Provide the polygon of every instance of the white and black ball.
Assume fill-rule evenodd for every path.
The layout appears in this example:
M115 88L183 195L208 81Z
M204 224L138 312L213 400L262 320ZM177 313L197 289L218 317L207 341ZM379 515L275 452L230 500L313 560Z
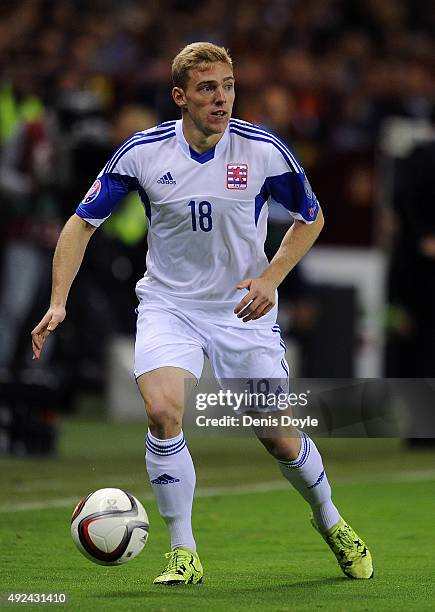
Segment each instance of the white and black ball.
M116 488L104 488L96 491L83 498L77 505L73 513L71 523L71 532L73 540L80 552L92 561L98 564L109 566L124 564L137 556L142 550L147 540L149 524L147 513L142 505L134 496L127 492Z

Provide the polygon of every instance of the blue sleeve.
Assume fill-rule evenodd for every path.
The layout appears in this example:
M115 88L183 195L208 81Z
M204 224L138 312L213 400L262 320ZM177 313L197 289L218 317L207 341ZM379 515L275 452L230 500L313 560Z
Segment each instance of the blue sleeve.
M303 169L293 153L284 142L268 131L269 153L269 158L266 171L266 177L259 193L256 197L256 218L257 220L264 202L270 199L283 206L293 217L306 223L311 223L316 220L319 209L319 203L313 192Z
M304 172L298 172L291 171L279 175L267 177L263 186L264 193L283 206L289 211L294 218L309 223L313 222L317 216L319 208L318 200L313 192Z
M76 210L77 215L92 225L97 227L107 219L118 204L130 191L138 190L139 186L137 178L131 176L114 173L109 173L100 175L93 184Z

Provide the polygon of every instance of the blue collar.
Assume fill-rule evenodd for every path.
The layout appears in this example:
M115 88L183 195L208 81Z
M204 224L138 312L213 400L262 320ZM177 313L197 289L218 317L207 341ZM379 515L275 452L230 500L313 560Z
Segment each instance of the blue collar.
M196 151L189 145L189 150L191 158L198 162L198 163L203 164L214 158L216 145L212 147L212 148L205 152L201 154Z
M200 154L190 147L184 136L182 128L182 119L176 120L175 128L177 141L186 156L193 161L203 164L213 159L216 159L223 154L226 149L230 139L229 124L222 137L214 147L202 154Z

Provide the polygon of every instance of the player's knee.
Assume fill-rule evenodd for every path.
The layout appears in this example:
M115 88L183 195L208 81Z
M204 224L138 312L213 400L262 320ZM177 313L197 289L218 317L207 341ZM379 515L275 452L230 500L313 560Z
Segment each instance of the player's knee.
M181 427L181 413L175 409L172 409L168 407L160 407L156 405L147 409L147 415L151 431L155 428L162 430L177 428L179 426Z
M160 431L172 431L176 428L181 427L182 413L182 407L178 401L170 395L164 392L149 393L144 399L149 423L151 430L156 429Z

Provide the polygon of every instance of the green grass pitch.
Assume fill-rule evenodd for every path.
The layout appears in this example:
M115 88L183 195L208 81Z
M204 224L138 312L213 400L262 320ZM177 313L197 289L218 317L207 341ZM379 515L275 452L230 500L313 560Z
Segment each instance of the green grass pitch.
M151 585L152 579L164 566L163 554L168 548L166 531L153 503L142 460L144 427L72 421L64 424L60 456L55 461L10 459L0 460L0 591L3 595L10 592L35 593L63 592L68 595L68 605L24 605L31 609L109 610L182 611L237 611L270 610L274 612L325 610L344 611L433 610L435 598L433 521L435 484L434 455L433 451L407 452L398 440L320 440L337 504L344 515L371 547L375 566L375 579L368 581L352 581L343 577L329 549L308 523L308 506L283 482L273 461L253 439L191 439L190 448L197 465L198 493L194 508L195 533L205 572L204 585L167 588ZM150 516L150 538L142 554L126 566L110 568L94 565L79 554L71 541L69 525L72 509L80 497L103 486L118 486L134 493L144 504Z

